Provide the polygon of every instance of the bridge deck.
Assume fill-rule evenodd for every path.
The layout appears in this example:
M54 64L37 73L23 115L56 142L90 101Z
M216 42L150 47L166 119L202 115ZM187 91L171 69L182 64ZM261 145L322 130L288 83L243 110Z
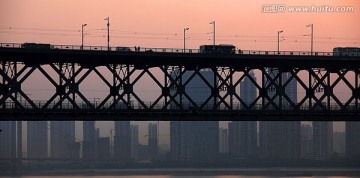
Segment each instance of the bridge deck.
M232 67L240 70L245 67L249 67L255 69L266 67L274 67L288 69L301 68L327 68L335 70L344 68L358 70L360 65L360 56L332 56L332 53L327 52L321 53L315 53L312 56L305 52L281 52L277 54L273 51L268 52L258 51L250 51L239 54L194 53L183 53L167 51L163 52L151 52L145 51L139 52L127 51L129 52L85 50L73 50L53 49L49 50L39 49L9 48L0 48L0 61L12 61L23 62L28 65L34 65L56 63L78 63L86 67L104 66L110 64L129 64L139 68L143 66L183 66L193 68L211 68L215 66L224 67Z

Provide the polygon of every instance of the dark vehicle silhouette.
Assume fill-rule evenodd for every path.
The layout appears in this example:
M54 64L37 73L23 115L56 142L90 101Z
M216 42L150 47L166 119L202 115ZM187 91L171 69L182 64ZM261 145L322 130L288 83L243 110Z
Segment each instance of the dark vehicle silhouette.
M33 43L23 43L21 46L21 48L36 49L52 49L52 46L49 44Z
M116 51L121 52L126 52L133 51L128 47L116 47Z
M333 49L333 55L336 56L360 56L360 48L354 47L337 47Z
M221 44L219 45L204 45L200 46L200 53L218 53L235 54L236 47L234 45L228 44L230 45L226 44Z

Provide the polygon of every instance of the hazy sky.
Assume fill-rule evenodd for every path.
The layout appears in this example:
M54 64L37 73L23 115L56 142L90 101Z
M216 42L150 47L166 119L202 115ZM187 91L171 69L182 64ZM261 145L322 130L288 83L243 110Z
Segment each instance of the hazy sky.
M284 40L281 44L281 50L310 50L310 37L305 35L310 35L310 28L306 28L306 24L314 24L314 51L331 51L334 46L360 46L360 0L253 0L249 1L237 0L137 0L108 0L104 1L93 0L0 0L0 42L36 42L58 44L68 44L81 45L81 24L88 24L85 28L85 45L107 45L105 17L110 17L111 41L112 46L174 47L182 49L183 41L183 28L189 27L187 44L188 48L198 48L199 45L212 43L212 34L206 34L213 31L209 22L216 20L216 29L217 43L226 44L233 44L242 49L277 50L277 30L285 30L282 34ZM340 7L353 7L353 12L313 12L290 12L289 8L296 6L307 6L311 8L328 6L333 8ZM283 12L273 13L269 10L273 6L286 8Z
M338 46L351 46L360 47L360 0L223 0L98 0L0 0L0 42L12 42L17 43L32 42L58 44L81 45L81 25L86 23L84 45L103 46L107 45L105 17L110 17L110 46L127 46L183 48L183 30L186 26L191 29L187 32L187 47L196 49L203 44L212 44L212 27L209 22L216 20L216 44L235 44L239 49L252 50L277 50L277 33L280 29L284 31L281 35L281 50L310 51L310 29L305 26L314 23L314 51L329 51ZM322 12L290 12L292 8L301 6ZM324 12L330 9L344 8L352 8L351 12ZM275 7L282 12L274 12Z

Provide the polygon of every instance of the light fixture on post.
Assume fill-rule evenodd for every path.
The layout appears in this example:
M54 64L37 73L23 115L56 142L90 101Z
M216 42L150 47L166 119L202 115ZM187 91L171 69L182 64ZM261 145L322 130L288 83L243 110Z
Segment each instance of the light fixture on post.
M213 25L213 47L215 51L215 45L216 45L215 41L216 35L215 34L215 30L216 26L215 25L215 21L213 21L209 23Z
M279 56L280 52L280 33L284 32L282 31L284 30L280 30L279 32L278 30L278 36L277 34L278 38L278 41L277 39L278 45L277 49L278 53Z
M108 51L110 51L110 35L109 30L110 26L109 17L108 17L103 20L107 20L107 35L108 39L107 37L108 46L107 44L108 48Z
M188 28L184 28L184 51L183 51L185 54L186 46L186 31L190 29Z
M313 24L310 24L305 27L310 27L311 29L311 51L310 55L314 54L313 53Z
M84 27L88 24L82 24L82 39L81 50L83 50L84 42Z

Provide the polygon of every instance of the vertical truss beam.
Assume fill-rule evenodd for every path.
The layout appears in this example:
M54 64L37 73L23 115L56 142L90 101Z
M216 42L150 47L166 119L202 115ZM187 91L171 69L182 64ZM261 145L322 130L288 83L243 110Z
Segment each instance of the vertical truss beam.
M226 67L219 67L214 69L214 79L216 83L215 87L215 91L219 91L213 93L216 94L216 98L213 99L216 101L218 100L218 103L214 106L219 107L220 105L224 105L226 109L231 110L235 109L234 108L233 102L235 93L235 88L233 82L233 76L235 72L236 71L232 68ZM226 101L227 97L229 97L229 98L228 102ZM221 93L226 93L222 95Z
M278 98L281 98L279 91L279 86L281 86L281 82L280 81L281 77L281 72L276 68L263 68L262 71L263 85L262 90L263 99L262 97L263 103L262 107L264 111L268 109L273 110L273 109L280 110L280 101L282 101Z
M182 81L184 70L185 69L181 66L164 66L161 69L164 75L164 82L165 80L164 88L162 92L162 94L167 97L165 97L165 103L163 109L167 109L170 105L170 109L177 109L175 108L183 109L183 106L182 95L185 91L185 88L183 88Z
M14 104L14 108L19 109L23 109L27 106L35 109L37 107L31 99L25 93L22 88L23 82L32 74L36 67L30 67L20 64L19 67L17 62L8 61L6 62L2 61L0 65L0 74L1 78L0 89L0 107L6 109L7 102L13 102L10 104Z
M130 80L130 76L134 73L135 69L133 66L127 65L116 64L112 64L107 66L112 75L112 84L110 87L110 92L109 96L113 97L113 101L109 109L132 109L133 107L131 100L131 94L134 93L133 88L133 84L131 84Z

